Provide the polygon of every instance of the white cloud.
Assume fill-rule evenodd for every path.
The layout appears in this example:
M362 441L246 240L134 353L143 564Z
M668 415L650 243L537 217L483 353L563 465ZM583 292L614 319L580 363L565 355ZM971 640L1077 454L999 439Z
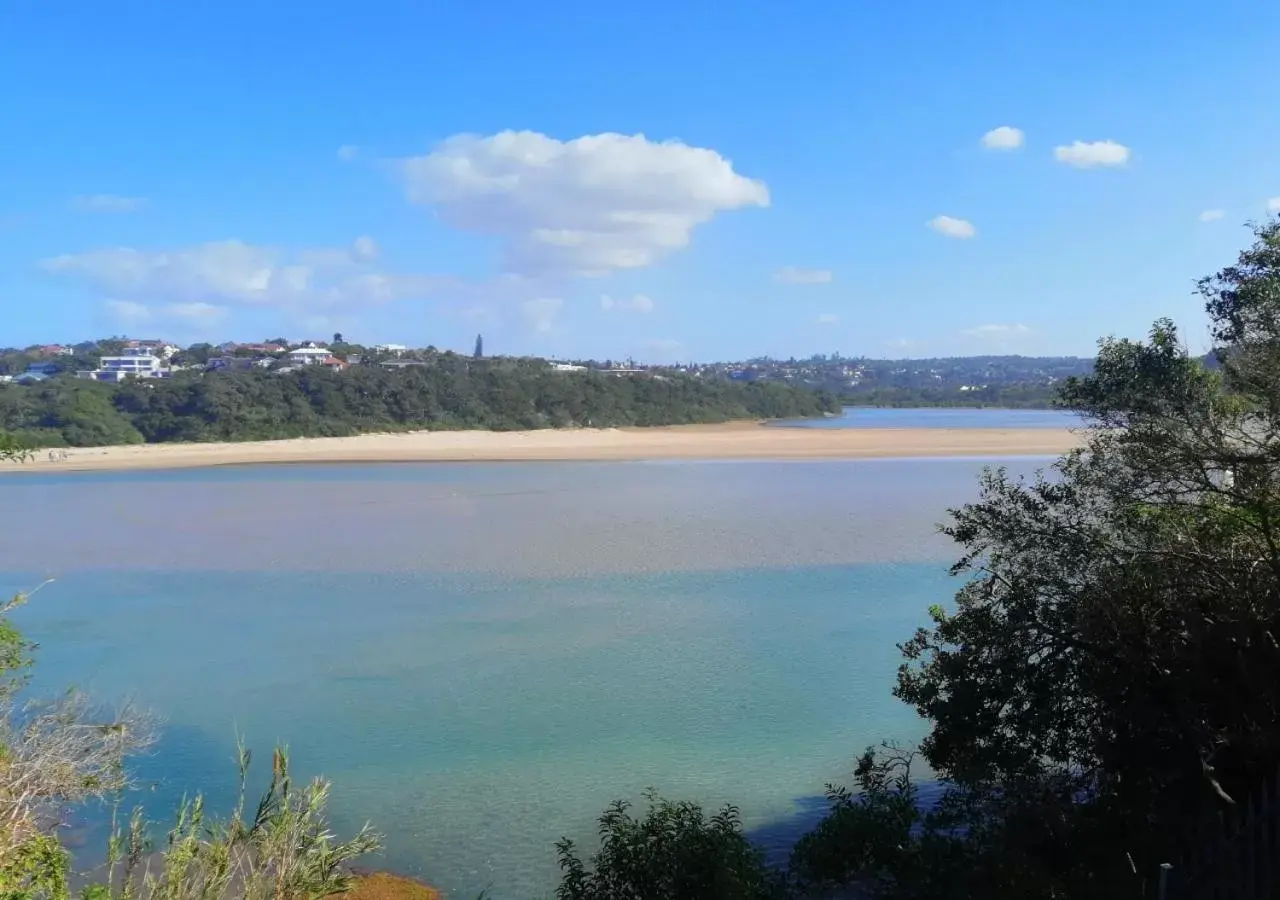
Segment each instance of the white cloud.
M837 314L831 313L823 313L818 316L817 319L818 324L831 325L839 323L841 317Z
M360 148L354 145L342 145L337 151L337 155L338 159L344 162L349 162L358 158L360 152Z
M1124 166L1129 160L1131 153L1129 148L1112 140L1086 142L1078 140L1069 145L1061 145L1054 148L1054 159L1064 164L1079 168L1112 167Z
M832 283L833 274L830 270L820 269L809 269L791 266L785 266L774 274L774 281L781 284L805 285L824 284Z
M357 260L364 262L369 262L375 260L380 254L380 249L374 238L367 236L360 236L353 243L353 254Z
M151 310L142 304L134 301L112 299L105 302L108 310L114 317L124 321L138 322L148 320L151 316Z
M651 313L656 305L647 295L637 294L630 298L617 299L607 295L602 295L600 299L601 309L608 311L631 312L643 314Z
M95 194L93 195L80 195L73 198L72 202L73 206L81 211L99 213L127 213L139 211L147 204L146 198L124 196L109 194Z
M955 218L945 215L940 215L926 223L928 227L948 237L960 239L968 239L976 236L976 228L972 223L964 219Z
M363 263L376 244L358 242L351 248L317 248L290 254L277 249L228 240L166 251L145 251L124 247L100 249L81 254L66 254L42 261L43 268L51 273L79 277L101 291L131 301L176 304L227 304L313 308L369 305L425 296L439 289L450 280L430 276L383 273Z
M656 142L639 135L608 133L561 141L539 133L508 131L486 137L463 134L446 139L429 154L398 161L410 202L433 207L446 224L460 229L499 236L506 240L504 261L507 271L528 274L600 275L616 270L646 267L662 256L688 246L693 229L723 211L770 204L766 184L738 175L731 162L714 151L674 141Z
M1223 218L1225 214L1224 210L1220 209L1206 209L1199 214L1199 221L1204 222L1210 222L1219 220Z
M171 304L162 308L162 313L173 317L191 320L204 321L219 319L226 314L227 308L200 301L191 301L193 302Z
M1032 329L1024 324L985 324L961 331L964 337L987 341L1004 341L1025 336L1031 333Z
M221 318L228 312L225 307L198 301L151 306L135 301L114 299L106 301L105 305L111 316L122 322L136 325L141 323L159 319L182 320L190 322L212 322Z
M1024 132L1017 128L1010 126L1000 126L985 133L981 139L982 146L989 150L1006 151L1018 149L1024 145L1025 139Z
M545 333L549 332L553 329L556 317L563 307L563 300L559 298L539 298L524 301L521 305L522 311L528 323L535 331Z
M1270 198L1267 202L1267 207L1269 212L1280 212L1280 196Z

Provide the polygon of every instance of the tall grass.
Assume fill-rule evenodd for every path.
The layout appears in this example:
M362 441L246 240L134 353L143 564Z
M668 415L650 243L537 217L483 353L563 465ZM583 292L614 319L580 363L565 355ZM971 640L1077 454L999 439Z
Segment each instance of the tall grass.
M367 825L349 841L338 841L329 828L326 812L331 783L319 777L298 788L291 778L287 750L278 747L273 753L271 780L250 815L246 810L246 786L252 755L241 743L239 747L239 795L234 811L225 821L210 818L202 795L184 800L162 846L154 849L146 837L145 820L137 809L126 824L114 827L108 850L106 880L83 891L83 900L315 900L346 892L353 883L350 864L359 857L381 849L381 838Z

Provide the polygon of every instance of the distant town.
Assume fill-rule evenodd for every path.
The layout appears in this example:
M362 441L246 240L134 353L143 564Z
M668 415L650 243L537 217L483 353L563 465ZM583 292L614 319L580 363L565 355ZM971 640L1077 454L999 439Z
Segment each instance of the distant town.
M786 383L831 392L851 402L872 405L976 405L1047 406L1057 386L1066 378L1089 373L1093 360L1079 357L978 356L925 359L848 358L836 354L784 360L765 357L736 361L650 365L628 360L538 359L553 371L660 377L674 372L697 378ZM327 340L290 340L280 337L258 342L200 343L185 347L163 339L118 337L73 343L0 348L0 383L31 384L62 376L115 384L130 379L164 379L200 376L207 373L259 370L284 375L312 365L340 373L354 366L379 366L392 369L431 365L442 358L458 359L460 354L392 343L366 345L349 341L340 333ZM472 358L485 358L483 336L477 336Z

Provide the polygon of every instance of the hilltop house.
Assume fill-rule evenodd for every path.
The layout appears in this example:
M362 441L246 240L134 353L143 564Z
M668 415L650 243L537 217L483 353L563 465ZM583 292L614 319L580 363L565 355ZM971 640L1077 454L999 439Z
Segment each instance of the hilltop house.
M116 383L123 381L128 377L145 378L169 377L170 371L162 365L162 360L152 352L152 348L148 346L126 346L119 356L105 356L101 358L98 370L77 372L77 377L82 379ZM140 344L159 343L157 342L130 342Z
M289 363L293 365L307 365L320 364L333 357L328 349L314 346L303 346L289 351L288 356Z
M129 340L124 343L124 353L146 352L162 360L167 360L182 350L176 345L160 340Z

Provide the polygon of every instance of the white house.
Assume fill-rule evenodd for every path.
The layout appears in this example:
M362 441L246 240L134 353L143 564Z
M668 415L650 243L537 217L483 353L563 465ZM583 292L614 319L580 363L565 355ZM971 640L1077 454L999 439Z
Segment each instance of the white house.
M77 373L78 377L105 382L120 382L128 377L147 378L165 377L168 373L162 367L162 360L151 352L149 347L125 347L119 356L102 356L97 370Z
M397 344L379 344L374 347L375 351L383 353L398 355L402 354L408 350L408 346Z
M330 351L324 348L303 346L288 352L288 362L294 365L309 365L322 363L331 356Z

